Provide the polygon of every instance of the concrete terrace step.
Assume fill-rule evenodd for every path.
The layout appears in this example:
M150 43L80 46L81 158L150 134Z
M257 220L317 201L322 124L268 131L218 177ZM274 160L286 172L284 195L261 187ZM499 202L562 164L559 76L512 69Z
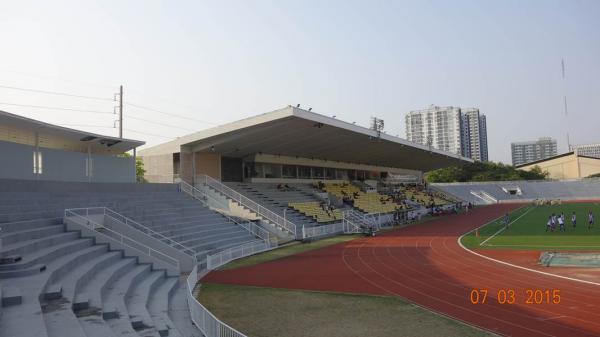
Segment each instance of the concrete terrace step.
M91 245L93 241L90 239L80 239L76 240L73 240L37 251L30 255L25 256L22 261L16 263L4 265L0 265L0 278L17 277L32 275L41 272L40 267L44 267L46 270L47 265L54 262L60 258Z
M62 283L66 281L71 274L77 269L77 267L88 263L94 259L108 252L108 245L93 245L93 241L89 239L89 247L76 251L75 251L68 255L69 260L55 269L51 271L42 292L43 298L48 298L47 294L50 293L49 289L56 288L56 284L62 289L63 285ZM62 296L62 291L60 295Z
M253 241L254 238L246 234L240 235L234 235L218 239L211 240L207 242L201 243L191 247L193 250L197 252L217 250L222 250L226 247L229 247Z
M187 306L187 296L186 298L187 287L184 281L180 281L175 286L169 302L169 309L168 314L177 329L183 337L204 337L193 324L191 320L189 310Z
M116 334L123 336L138 336L131 324L126 304L124 299L128 296L134 284L150 273L150 265L146 264L139 264L132 268L118 279L108 288L103 301L103 318Z
M2 242L2 246L4 247L20 242L31 240L39 239L54 235L59 234L64 232L64 224L58 224L56 225L49 225L42 227L35 228L18 231L10 233L0 236L0 241Z
M180 241L180 243L188 247L192 248L210 243L215 243L219 242L224 239L241 238L245 237L249 238L253 238L250 233L244 230L234 228L228 231L206 235L201 237L197 237L184 241Z
M235 224L229 222L211 223L193 222L188 223L183 223L178 226L177 225L173 225L175 229L171 229L160 231L158 232L161 234L168 237L173 237L186 234L193 233L200 230L205 229L209 229L215 227L230 226Z
M156 285L151 291L153 295L148 300L147 307L151 317L155 324L157 330L161 336L178 337L183 337L172 321L168 314L169 308L169 303L172 292L178 287L179 279L175 277L164 278L162 283Z
M189 240L211 238L218 235L228 234L231 233L244 232L249 234L246 230L239 226L234 224L219 226L211 226L207 228L202 229L202 228L196 231L178 235L169 237L178 242L185 242Z
M141 331L145 334L148 332L155 333L159 332L155 328L155 324L150 315L146 307L150 294L152 288L164 281L165 277L165 271L153 271L134 284L125 300L132 327L136 330Z
M45 237L16 243L4 246L0 252L1 257L19 255L24 257L30 254L49 247L55 246L59 244L72 241L80 237L78 232L64 232L63 232ZM5 265L0 265L0 270L4 269Z
M53 225L62 224L62 217L57 217L55 218L46 218L36 219L21 221L14 222L0 223L0 228L2 229L0 232L0 238L13 232L44 227Z

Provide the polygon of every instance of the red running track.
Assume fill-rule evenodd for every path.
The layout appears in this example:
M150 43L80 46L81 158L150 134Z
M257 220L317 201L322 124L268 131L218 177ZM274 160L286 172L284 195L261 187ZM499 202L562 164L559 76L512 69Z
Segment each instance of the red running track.
M448 216L422 224L408 227L372 238L367 237L257 265L230 270L212 272L204 278L203 282L211 282L257 286L398 296L431 310L505 336L600 336L600 286L563 279L509 266L483 258L463 249L457 242L458 237L468 231L504 214L519 205L495 205L473 210L468 214ZM561 303L526 304L526 289L559 289L561 293ZM472 304L468 296L473 288L488 289L488 297L485 304ZM497 298L498 289L514 289L517 301L513 304L499 304Z

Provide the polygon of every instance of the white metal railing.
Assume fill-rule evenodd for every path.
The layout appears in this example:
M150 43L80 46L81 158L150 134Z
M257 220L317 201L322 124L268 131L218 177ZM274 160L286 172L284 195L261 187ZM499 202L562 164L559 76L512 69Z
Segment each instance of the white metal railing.
M121 214L116 212L109 208L105 207L93 207L89 208L81 208L69 209L72 211L85 210L89 210L102 211L102 214L112 219L120 222L145 234L163 242L164 243L184 253L185 254L195 258L196 253L193 249L186 246L153 230L147 226L141 224Z
M296 236L297 229L296 225L283 217L259 204L217 180L207 175L199 175L200 180L199 183L201 183L212 188L233 200L241 205L246 207L260 216L274 223L279 227L295 236Z
M212 270L224 265L233 260L252 255L269 250L273 249L277 247L276 241L273 246L264 240L260 242L253 242L230 248L217 253L206 257L207 267L208 270Z
M190 312L191 319L198 329L207 337L248 337L220 320L198 301L194 295L194 290L197 283L198 285L198 270L196 265L187 279L187 296L188 308Z
M97 208L65 209L64 216L65 220L69 219L69 217L74 218L80 221L73 221L73 223L77 224L93 231L109 239L117 242L124 246L128 247L148 256L161 260L174 266L179 270L181 270L179 260L174 258L132 238L111 229L91 219L90 216L99 215L104 216L104 207ZM89 213L91 209L93 213Z
M302 227L302 236L304 239L321 236L333 234L342 233L344 232L344 221L339 223L310 227Z
M261 227L249 221L245 222L239 222L234 219L226 214L220 213L222 215L227 218L229 222L232 222L243 228L253 235L259 238L268 243L270 247L273 243L273 242L277 243L277 238L268 231ZM201 201L205 206L210 207L206 200L209 199L213 200L219 203L223 202L217 199L187 183L182 181L179 185L180 191L185 193L189 195L195 199Z

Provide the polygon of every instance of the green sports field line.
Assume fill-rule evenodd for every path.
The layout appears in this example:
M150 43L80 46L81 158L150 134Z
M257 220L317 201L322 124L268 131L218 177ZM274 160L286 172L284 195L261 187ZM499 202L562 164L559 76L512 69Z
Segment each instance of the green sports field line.
M485 225L478 228L477 232L471 232L464 236L461 241L465 246L474 249L514 249L577 250L600 250L600 227L596 226L588 229L587 222L587 215L590 210L597 218L600 213L600 205L596 203L582 203L565 203L558 205L526 205L510 213L511 225L507 228L500 217L489 222ZM559 214L565 213L566 222L564 232L557 228L552 231L546 231L546 222L551 214ZM572 213L576 213L578 222L577 226L572 226L570 219Z
M482 242L481 241L480 246L482 246L486 245L487 242L495 237L505 230L511 225L530 212L534 207L529 207L525 212L513 220L514 221L509 222L508 226L505 226L501 228L496 232L492 235Z

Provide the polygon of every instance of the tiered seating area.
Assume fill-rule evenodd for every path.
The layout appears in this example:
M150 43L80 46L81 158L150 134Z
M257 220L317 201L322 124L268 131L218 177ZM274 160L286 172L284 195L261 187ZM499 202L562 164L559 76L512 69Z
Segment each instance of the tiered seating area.
M446 196L442 195L442 193L436 193L432 192L413 186L406 186L400 189L404 195L406 199L413 201L425 206L430 206L432 202L438 206L447 204L453 202Z
M138 263L137 258L123 256L122 251L110 251L107 245L94 243L93 239L81 237L79 232L67 232L62 220L65 208L106 206L196 250L199 260L209 253L257 240L244 229L180 192L175 185L137 185L130 191L124 184L98 185L97 189L80 188L86 184L74 184L75 188L66 188L61 191L13 191L19 188L18 183L9 188L0 184L0 290L3 306L0 311L0 336L22 337L95 336L101 337L139 336L202 336L190 321L186 300L186 285L176 277L168 277L164 270L154 270L151 265Z
M471 191L477 192L482 191L490 195L498 200L523 200L546 199L561 199L566 200L589 199L596 199L600 198L600 180L596 179L585 179L581 180L559 181L519 181L468 183L453 183L431 184L439 189L466 201L472 202L476 204L483 204L483 200L474 196ZM514 188L515 186L519 187L522 193L521 195L515 195L505 192L503 188Z
M316 220L319 223L333 222L338 221L343 219L343 212L339 209L335 209L328 211L324 209L319 202L312 202L295 202L289 203L289 206L301 213Z
M290 189L277 189L277 184L261 183L249 183L228 182L224 183L243 195L281 216L285 213L286 218L300 228L303 226L308 227L317 226L321 224L311 215L307 215L290 206L290 204L304 203L306 202L319 203L320 201L314 194L315 190L311 187L307 185L297 184L289 184Z
M348 183L336 184L338 183L325 183L323 189L323 190L334 195L339 198L352 200L354 206L363 212L368 213L387 213L396 211L398 209L405 209L406 206L393 202L391 197L377 193L366 193L361 191L358 187Z

